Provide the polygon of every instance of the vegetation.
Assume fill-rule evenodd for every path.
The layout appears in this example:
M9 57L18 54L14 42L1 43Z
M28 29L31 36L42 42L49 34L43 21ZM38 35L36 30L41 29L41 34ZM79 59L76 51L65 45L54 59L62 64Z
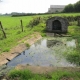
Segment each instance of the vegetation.
M63 12L68 12L66 13L74 12L74 6L72 4L68 4L64 9Z
M74 38L76 41L77 46L75 50L74 49L73 53L69 53L67 56L67 59L71 61L73 64L73 62L77 64L79 67L80 65L80 26L77 26L77 19L74 18L78 18L76 17L80 16L80 13L73 13L75 14L71 13L70 14L62 13L64 14L59 14L43 15L29 16L23 17L25 16L19 17L4 16L0 16L0 19L3 25L3 27L6 33L7 38L6 39L4 38L3 37L2 31L0 29L0 53L4 52L8 52L11 48L18 44L18 41L26 36L28 36L34 33L35 32L40 32L42 36L46 36L45 31L46 25L45 23L47 19L53 16L60 16L64 17L68 19L70 23L69 25L70 25L68 29L68 34L73 36L71 37ZM54 71L53 73L47 74L34 74L27 70L15 70L11 71L8 75L8 79L9 78L8 80L63 80L68 78L72 78L72 80L80 80L80 73L78 71L74 72L66 71ZM24 30L23 32L21 31L20 20L24 21L23 22ZM27 46L29 47L29 45L27 42L26 45ZM75 19L75 20L73 23L73 19ZM75 25L74 23L75 22Z
M74 4L74 11L76 12L80 12L80 8L79 10L80 4L80 0L78 2Z
M68 14L64 13L62 14L52 14L50 15L46 14L48 15L43 15L29 16L16 17L6 16L0 16L0 21L2 22L3 28L6 34L6 38L7 36L6 40L3 36L4 36L1 30L1 27L0 30L0 53L9 51L11 48L18 44L18 41L26 36L30 36L29 35L34 33L35 32L40 32L42 36L46 36L45 33L46 24L45 23L47 19L53 16L61 16L66 18L70 21L70 25L72 25L73 27L74 24L77 25L77 19L79 15L80 17L80 14L78 13L73 13L75 14L70 13ZM21 19L23 21L23 25L24 31L22 32L20 21ZM75 18L76 21L74 21Z
M72 35L72 38L76 40L77 47L75 47L77 48L73 50L72 53L68 53L67 51L68 56L67 54L67 60L68 60L73 63L76 63L79 67L80 65L80 27L78 26L69 26L68 30L69 28L68 33L68 34Z
M64 8L63 12L71 13L72 12L80 12L80 8L79 10L80 4L80 0L74 4L69 4Z
M43 23L42 23L38 25L40 27L35 26L35 28L27 27L25 27L29 24L30 20L34 19L33 18L28 16L26 17L18 17L14 18L16 17L4 16L0 16L0 19L3 25L4 30L6 33L7 38L5 39L3 36L3 34L1 30L0 31L0 53L5 52L10 50L10 48L11 48L18 44L17 42L21 39L25 37L25 36L29 36L29 35L34 33L36 30L36 32L40 32L45 28L40 26L43 25L44 27ZM20 20L22 19L23 21L24 31L22 32L20 24ZM35 15L34 17L36 17Z
M28 25L28 27L32 27L36 26L41 22L41 18L39 17L35 17L37 18L32 18L34 19L30 21Z
M29 43L26 43L26 45L29 49L30 46Z
M80 80L80 75L79 71L68 71L64 70L66 71L58 70L51 73L43 74L34 74L28 70L13 70L9 72L8 75L8 80Z

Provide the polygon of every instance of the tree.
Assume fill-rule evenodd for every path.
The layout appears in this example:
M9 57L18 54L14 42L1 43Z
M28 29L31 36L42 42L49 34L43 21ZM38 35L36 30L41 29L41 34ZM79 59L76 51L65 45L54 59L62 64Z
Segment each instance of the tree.
M74 4L74 8L75 12L80 12L80 0L78 2Z
M73 4L69 4L66 6L65 7L63 11L64 12L69 12L67 13L71 12L74 12L74 5Z

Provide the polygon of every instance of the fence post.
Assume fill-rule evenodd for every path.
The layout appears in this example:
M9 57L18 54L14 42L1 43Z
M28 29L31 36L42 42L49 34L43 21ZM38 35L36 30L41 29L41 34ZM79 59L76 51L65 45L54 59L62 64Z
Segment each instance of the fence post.
M6 34L3 28L1 21L0 22L0 26L4 36L4 38L8 38L6 36Z
M22 20L20 20L21 24L21 27L23 33L23 24Z

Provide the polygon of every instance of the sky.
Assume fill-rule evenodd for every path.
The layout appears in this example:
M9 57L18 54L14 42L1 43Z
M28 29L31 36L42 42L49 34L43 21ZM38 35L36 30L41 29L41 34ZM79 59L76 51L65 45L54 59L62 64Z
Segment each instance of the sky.
M47 12L49 7L51 6L49 5L66 5L71 3L72 4L77 2L78 1L80 0L2 0L0 3L0 13L4 13L3 14L5 13L18 12L33 13L43 13Z

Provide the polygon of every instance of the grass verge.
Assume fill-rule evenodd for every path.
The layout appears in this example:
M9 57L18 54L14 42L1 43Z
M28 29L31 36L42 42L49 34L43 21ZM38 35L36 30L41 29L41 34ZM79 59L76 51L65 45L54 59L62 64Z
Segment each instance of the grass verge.
M8 80L80 80L80 75L79 71L68 71L64 70L66 71L58 70L51 73L43 74L34 74L30 71L28 70L13 70L9 72L8 76Z

